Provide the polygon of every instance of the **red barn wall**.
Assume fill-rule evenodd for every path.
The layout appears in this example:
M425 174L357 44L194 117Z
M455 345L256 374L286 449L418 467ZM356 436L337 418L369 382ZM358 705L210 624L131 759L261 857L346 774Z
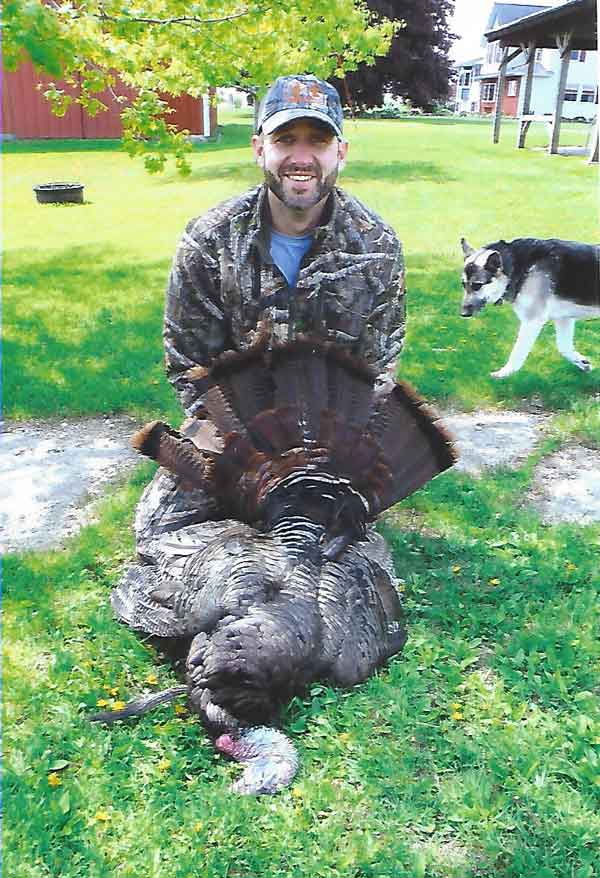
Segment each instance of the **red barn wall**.
M120 113L121 107L107 90L96 96L108 107L94 117L88 116L80 105L72 105L63 117L56 117L51 111L50 104L42 94L51 79L37 72L31 62L25 61L13 72L3 72L2 107L2 132L23 139L65 138L84 139L119 139L122 135ZM166 98L176 112L167 115L167 120L181 129L187 129L192 134L204 134L203 117L203 100L185 94L175 98ZM117 79L113 89L115 94L132 100L136 92ZM71 95L77 95L77 89L58 79L56 86ZM210 105L211 133L215 132L217 123L216 106ZM37 88L37 83L42 83L42 89Z

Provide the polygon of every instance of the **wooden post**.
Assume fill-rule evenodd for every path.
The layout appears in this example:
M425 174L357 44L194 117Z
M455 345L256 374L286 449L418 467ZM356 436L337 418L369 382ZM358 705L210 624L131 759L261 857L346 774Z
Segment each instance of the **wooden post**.
M560 136L562 108L565 93L570 57L572 33L564 33L556 36L556 41L561 60L560 75L555 107L553 132L549 148L549 154L557 154Z
M521 47L527 59L527 71L523 103L521 115L529 115L531 111L531 99L534 67L537 44L530 40L526 49L524 45ZM517 148L523 148L525 144L525 139L528 126L520 123L517 138Z
M498 143L499 139L502 105L502 100L506 78L506 70L508 63L520 54L521 50L519 47L509 54L509 46L503 48L503 53L499 69L498 76L495 111L494 115L493 138L493 143Z
M501 120L502 99L504 88L506 69L508 61L509 46L504 46L503 51L502 58L499 66L494 119L493 136L493 143L498 143L499 139Z
M597 163L599 162L599 152L600 130L600 121L598 118L594 126L594 127L588 160L588 164Z

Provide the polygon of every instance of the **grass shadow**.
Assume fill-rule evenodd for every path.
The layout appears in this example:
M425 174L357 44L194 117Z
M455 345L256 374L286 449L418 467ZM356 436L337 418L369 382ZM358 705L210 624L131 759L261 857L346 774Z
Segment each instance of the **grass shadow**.
M49 139L15 140L5 141L2 145L2 151L6 154L21 154L87 152L125 152L121 139ZM198 142L193 145L192 155L201 152L215 152L249 146L252 133L252 124L233 123L218 126L218 136L214 141Z
M453 181L457 178L448 173L441 164L427 161L412 161L408 162L400 161L379 162L361 161L354 161L350 159L343 173L343 182L363 182L367 180L374 180L381 182L402 183L416 181L425 181L442 183Z
M195 166L188 178L192 182L205 182L223 180L234 182L240 187L240 192L244 189L259 185L263 180L263 174L257 166L250 161L249 156L247 161L212 164L208 166Z
M377 163L365 161L350 161L340 178L342 185L349 183L357 183L373 180L380 182L401 183L416 181L425 181L441 183L450 182L456 179L443 170L442 166L432 162L406 162L394 161L383 163ZM221 180L235 181L241 188L253 186L262 182L263 176L259 168L249 160L236 163L226 163L194 168L189 179L195 182Z
M110 152L122 150L122 139L51 139L16 140L3 142L2 151L6 154L64 153L75 152Z
M15 267L5 274L4 321L4 414L12 418L93 414L126 410L141 417L174 414L177 404L164 376L161 330L165 287L169 267L161 261L142 264L119 262L109 249L91 247L71 248L44 259L26 259L19 251L11 256ZM40 288L44 290L45 299L35 297Z

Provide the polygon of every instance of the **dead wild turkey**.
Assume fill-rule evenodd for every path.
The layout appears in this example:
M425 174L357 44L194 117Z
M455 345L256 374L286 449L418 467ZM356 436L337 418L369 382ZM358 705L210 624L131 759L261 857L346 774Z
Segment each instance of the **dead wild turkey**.
M191 490L199 487L213 496L223 519L191 525L163 539L158 565L133 564L111 595L116 616L138 632L190 642L186 666L187 685L132 702L124 710L93 717L105 722L136 714L184 692L216 740L216 746L244 764L245 772L234 788L246 793L272 792L290 783L298 766L294 747L282 733L270 728L281 705L317 678L347 687L366 679L376 668L401 649L405 641L391 560L384 541L366 526L383 510L403 499L455 462L451 440L422 402L404 383L377 389L373 370L329 343L306 338L269 349L264 343L244 353L226 352L209 369L190 370L209 418L186 421L180 433L159 421L147 425L134 438L134 447L178 475Z

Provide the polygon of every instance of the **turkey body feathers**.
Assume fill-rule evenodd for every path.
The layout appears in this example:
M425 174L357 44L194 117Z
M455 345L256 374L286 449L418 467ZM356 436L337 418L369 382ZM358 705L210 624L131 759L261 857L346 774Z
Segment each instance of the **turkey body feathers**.
M135 630L162 637L195 638L186 664L191 702L214 732L273 720L281 706L315 678L346 686L359 683L400 648L404 640L400 603L389 573L379 561L376 553L378 537L348 546L337 563L329 560L319 551L323 528L303 519L288 519L267 535L227 520L213 531L213 541L185 559L176 578L170 578L168 560L161 571L145 565L132 565L112 596L113 609L119 618ZM207 706L216 704L226 712L215 721Z

